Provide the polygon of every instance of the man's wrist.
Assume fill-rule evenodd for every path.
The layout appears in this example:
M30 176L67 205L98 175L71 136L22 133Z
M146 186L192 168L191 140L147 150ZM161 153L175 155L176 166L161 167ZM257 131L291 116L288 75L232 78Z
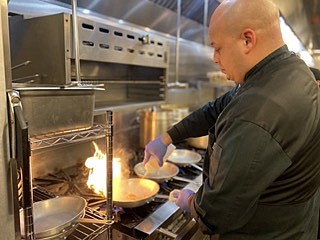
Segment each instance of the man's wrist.
M163 135L162 133L161 139L164 145L168 145L167 146L172 143L172 140L169 134L168 133L164 133Z

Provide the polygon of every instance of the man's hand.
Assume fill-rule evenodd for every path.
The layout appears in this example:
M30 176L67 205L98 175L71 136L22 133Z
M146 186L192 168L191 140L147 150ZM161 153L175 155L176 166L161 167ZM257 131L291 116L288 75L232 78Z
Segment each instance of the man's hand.
M157 137L155 140L151 141L146 145L144 154L144 158L143 162L144 166L150 159L153 155L156 159L160 167L163 166L163 158L165 155L167 150L167 146L163 143L161 137Z
M182 189L179 193L175 202L177 206L178 206L184 211L190 212L189 208L188 204L189 198L195 194L192 190L186 189Z

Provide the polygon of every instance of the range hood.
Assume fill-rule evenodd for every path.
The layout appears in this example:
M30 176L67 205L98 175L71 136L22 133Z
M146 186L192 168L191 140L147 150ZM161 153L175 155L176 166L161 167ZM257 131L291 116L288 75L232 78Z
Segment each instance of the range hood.
M78 0L77 3L79 10L86 14L93 15L98 15L103 17L116 19L127 24L131 24L160 32L175 37L177 32L177 14L178 10L177 1L167 0L94 0L90 1L86 0ZM273 0L280 10L282 16L304 46L314 57L320 54L320 4L318 0L292 0L288 1L278 0ZM220 4L221 0L182 0L181 4L180 37L184 39L207 45L208 41L207 30L209 19L212 13L216 8ZM71 0L37 0L39 2L45 2L66 7L71 9ZM22 2L22 0L12 0L9 2ZM35 0L23 0L29 2Z

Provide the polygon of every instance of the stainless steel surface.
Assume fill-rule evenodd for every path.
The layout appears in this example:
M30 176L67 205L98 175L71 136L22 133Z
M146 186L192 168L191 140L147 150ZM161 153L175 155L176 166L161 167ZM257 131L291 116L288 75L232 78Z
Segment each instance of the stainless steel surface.
M141 232L145 233L149 235L151 234L157 229L171 216L173 216L176 212L180 211L179 207L175 204L173 202L167 201L162 205L154 212L143 220L140 224L135 227L135 229ZM197 191L202 182L202 175L200 175L193 181L197 184L191 183L190 183L184 187L195 191Z
M94 97L94 90L89 88L87 89L67 88L63 89L57 88L44 88L15 88L19 92L25 117L29 125L29 132L30 136L50 134L79 129L83 129L92 127L93 123Z
M175 165L171 163L165 162L162 167L158 170L154 172L148 172L144 166L143 163L139 163L134 166L134 171L137 175L138 177L150 179L155 181L159 183L166 181L172 178L178 174L179 170L179 168Z
M177 13L176 26L177 30L176 37L176 52L175 50L176 59L175 64L176 62L176 68L175 83L178 84L179 82L179 67L180 61L179 63L180 55L180 40L181 18L181 0L177 0Z
M73 131L69 133L53 135L48 135L38 136L30 138L31 146L31 150L34 151L47 148L52 148L58 146L62 146L67 144L71 144L75 143L84 142L94 141L103 138L105 138L105 131L104 126L97 124L95 124L92 128L85 130L82 129L78 131Z
M185 149L175 149L172 154L168 157L168 161L169 161L180 166L186 166L192 164L198 163L201 159L201 155L198 153L197 152Z
M112 220L113 218L113 201L112 203L113 195L113 165L113 114L111 111L107 111L106 114L106 127L105 125L106 131L105 139L106 141L106 195L107 193L106 200L106 205L107 207L106 212L107 216L107 220Z
M174 82L175 78L176 54L175 55L176 41L176 25L171 23L176 22L176 13L151 2L136 0L128 2L124 0L108 0L104 1L96 1L95 4L90 4L86 1L78 1L78 16L102 24L132 31L139 36L149 35L152 40L153 37L167 42L170 48L168 56L169 67L166 74L168 78L168 82ZM211 46L203 46L203 31L208 31L195 21L189 21L184 15L181 20L180 63L179 69L180 81L202 81L206 80L206 72L218 70L212 63L212 56L213 52ZM27 18L51 14L66 13L71 13L71 8L70 1L65 1L67 4L51 4L58 1L50 1L30 0L26 1L18 0L11 0L9 7L10 11L14 13L24 14ZM106 70L115 72L113 67L102 64L95 67L101 76L107 76ZM184 7L182 13L187 15L187 11L192 11L196 9L198 13L194 15L202 18L203 10L190 6L190 10ZM53 49L48 46L41 53L44 55L42 59L58 53L48 53ZM81 63L81 69L87 76L90 71ZM53 39L62 34L59 32L55 33L47 38ZM55 67L50 61L47 74ZM218 4L213 1L209 3L209 9ZM148 11L149 15L140 14ZM64 60L63 56L61 61L55 63L57 64ZM60 81L65 78L56 78ZM83 13L89 10L89 14ZM150 62L144 61L144 65ZM35 41L34 35L31 40ZM176 1L173 7L176 8ZM136 22L134 19L140 19ZM49 29L53 26L47 26ZM195 37L187 37L191 35ZM33 70L32 74L36 73ZM41 42L41 45L45 44Z
M155 196L159 190L159 185L155 181L147 179L135 178L125 179L125 180L121 181L121 185L115 190L114 194L113 201L115 205L128 208L132 208L141 206L152 201Z
M38 18L34 19L25 20L20 16L10 18L10 29L11 57L13 64L20 63L28 59L32 62L27 67L16 69L13 73L13 78L19 78L36 74L40 75L39 79L35 79L36 84L50 83L53 84L66 85L71 84L71 55L73 51L71 41L71 17L67 14L57 14L49 17L47 16L41 17L41 22Z
M279 7L282 14L295 33L297 34L299 38L305 46L311 50L315 50L320 49L320 43L319 32L320 22L316 20L320 15L320 3L316 0L293 0L289 2L278 0L273 0L278 7Z
M80 57L79 48L79 41L78 26L77 7L77 0L72 0L72 26L73 38L74 56L75 60L76 78L77 84L81 84L80 65L80 60L79 55Z
M24 214L23 218L24 228L24 236L26 240L34 240L34 230L33 207L33 202L32 179L32 174L30 145L29 138L28 125L24 117L23 109L20 101L17 101L13 108L15 124L14 123L16 146L16 159L18 164L21 169L22 177L22 206Z
M19 239L20 231L16 229L15 222L15 211L13 189L11 186L10 172L9 163L12 153L16 149L10 149L11 144L10 142L9 127L11 124L9 120L10 109L8 109L7 91L10 91L11 87L11 64L10 57L8 23L7 0L0 0L0 80L0 126L1 130L0 137L0 186L1 191L0 198L0 205L2 209L0 213L1 238L6 239Z
M205 136L194 138L188 138L187 141L188 145L189 145L196 148L201 149L206 149L208 144L208 137L207 135Z
M71 227L74 231L76 220L84 215L87 203L82 197L74 196L64 196L41 201L34 203L34 219L35 239L42 239L60 236L62 238L67 236L67 232ZM21 235L24 236L24 230L26 226L24 224L21 220ZM20 219L23 219L25 212L21 210L20 213Z
M74 66L75 52L76 50L74 45L71 41L72 37L71 26L71 18L69 14L64 13L42 17L38 17L24 20L20 17L15 17L10 21L12 49L12 61L18 63L27 56L33 63L27 68L21 68L16 70L13 74L17 77L39 73L41 77L40 83L65 84L71 83L71 78L75 78L77 74ZM94 81L96 79L101 81L114 80L127 80L126 72L117 73L121 75L108 75L108 71L99 72L98 76L94 67L101 65L112 71L112 64L109 67L106 63L126 64L133 65L133 70L138 66L166 69L168 65L169 46L167 42L151 35L149 44L142 44L139 39L141 35L135 32L105 24L103 21L99 22L80 17L77 18L79 33L79 57L81 60L81 65L88 65L81 70L81 76L82 80ZM161 76L165 78L165 71ZM148 80L162 80L154 78ZM95 64L91 61L99 61Z
M176 1L165 0L167 1L152 1L131 0L130 2L123 0L117 0L115 1L111 0L97 1L93 4L88 3L86 0L78 1L78 6L83 9L86 9L92 12L100 15L118 19L122 19L124 23L131 23L152 29L175 36L176 32L176 25L172 24L172 23L176 22L177 8ZM194 5L189 3L183 4L183 8L181 20L181 37L202 43L203 41L203 28L207 28L202 25L203 7L203 1L199 5L199 1L194 1ZM61 0L57 1L53 0L45 0L50 3L55 3L61 6L70 6L70 1L66 0ZM189 18L191 12L194 17L200 18L200 21ZM211 2L210 7L219 5L214 1ZM164 5L167 3L173 6L172 8ZM191 2L189 1L181 1L184 2ZM147 12L149 14L142 14ZM164 2L164 4L160 3Z

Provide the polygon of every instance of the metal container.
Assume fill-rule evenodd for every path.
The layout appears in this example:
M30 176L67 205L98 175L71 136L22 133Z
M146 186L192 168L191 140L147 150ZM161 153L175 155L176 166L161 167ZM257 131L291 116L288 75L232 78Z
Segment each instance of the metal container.
M174 121L175 121L173 112L171 111L163 111L161 110L157 111L154 109L150 110L148 110L140 112L140 146L144 148L147 143L167 131Z
M34 136L50 134L55 134L73 130L83 129L92 127L93 123L93 115L95 95L94 94L95 90L91 88L69 87L71 88L49 87L27 87L25 88L15 88L19 93L23 109L24 116L29 126L29 132L30 136Z

